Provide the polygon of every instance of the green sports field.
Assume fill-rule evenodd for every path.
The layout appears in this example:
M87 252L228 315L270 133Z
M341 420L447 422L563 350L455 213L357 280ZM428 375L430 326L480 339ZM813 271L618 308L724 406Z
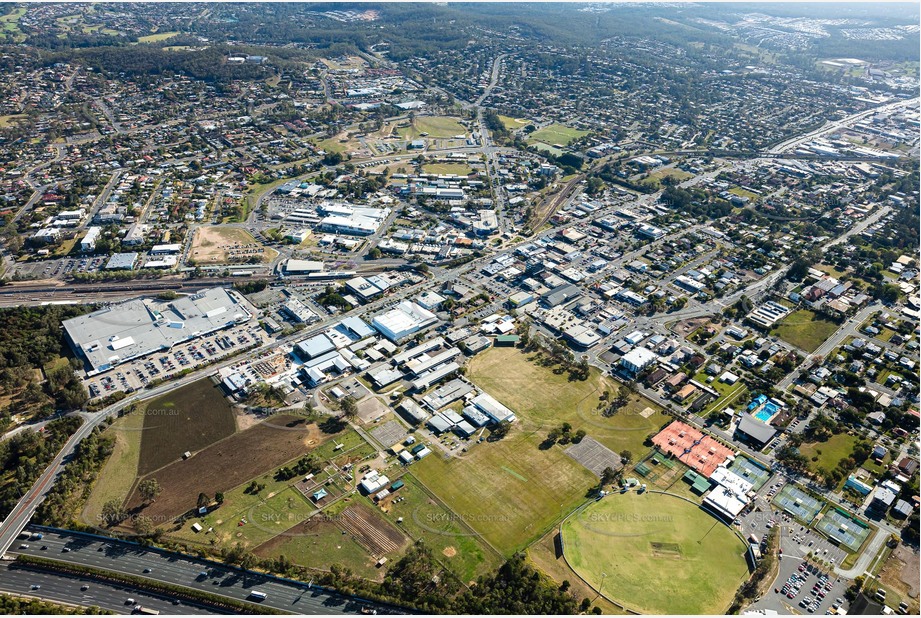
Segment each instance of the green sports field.
M468 364L468 377L478 386L514 411L519 420L516 424L528 432L535 432L542 439L551 428L568 421L575 430L584 429L587 434L615 452L630 450L637 462L649 449L643 446L644 440L672 419L661 407L638 394L630 394L627 404L613 416L604 416L600 407L605 405L601 398L605 390L613 396L618 393L621 385L592 367L587 381L570 381L567 373L557 373L551 368L538 364L536 354L509 347L493 347L475 356Z
M802 309L791 313L777 324L771 333L809 353L813 351L840 328L838 324L810 310Z
M536 131L529 136L527 140L529 143L540 142L550 145L558 144L567 145L571 142L579 138L588 134L588 131L579 130L559 124L551 124Z
M465 135L467 131L455 118L439 116L420 116L415 118L410 126L398 128L398 134L405 139L417 139L422 137L421 133L428 133L426 137L435 138L449 138L458 135Z
M539 449L544 434L526 433L516 426L507 437L499 441L476 444L465 455L445 460L435 453L411 466L412 474L450 509L457 521L465 523L479 534L499 552L507 557L523 549L542 536L564 516L584 501L587 491L597 483L597 477L558 448L546 450Z
M732 530L696 505L676 497L662 494L629 492L625 494L615 494L591 505L565 522L562 528L563 552L573 569L597 589L603 584L603 594L629 608L644 614L723 614L729 606L738 587L748 576L744 543Z

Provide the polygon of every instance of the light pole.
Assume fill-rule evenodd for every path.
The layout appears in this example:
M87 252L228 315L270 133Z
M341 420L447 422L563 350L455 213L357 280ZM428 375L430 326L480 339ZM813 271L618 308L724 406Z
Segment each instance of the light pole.
M601 581L599 586L598 595L596 599L603 594L603 587L605 579L607 575L606 572L602 572L601 575Z

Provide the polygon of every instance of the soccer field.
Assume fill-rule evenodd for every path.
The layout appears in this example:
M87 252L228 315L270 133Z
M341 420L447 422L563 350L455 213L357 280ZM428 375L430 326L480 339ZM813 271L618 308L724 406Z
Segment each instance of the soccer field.
M662 494L630 492L610 495L567 520L562 527L563 552L573 569L596 589L602 587L605 595L633 610L646 614L722 614L729 606L738 587L748 575L744 543L732 530L696 505L676 497Z

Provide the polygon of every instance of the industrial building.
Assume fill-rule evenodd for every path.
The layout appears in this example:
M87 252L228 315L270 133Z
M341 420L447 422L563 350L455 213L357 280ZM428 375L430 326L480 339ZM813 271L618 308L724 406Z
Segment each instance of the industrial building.
M62 323L69 342L77 356L84 359L90 368L87 374L95 375L126 361L169 349L173 346L249 320L253 316L247 302L235 293L223 288L209 288L191 295L168 301L153 299L135 299L67 320Z
M371 323L380 333L393 342L397 342L437 322L437 318L434 314L415 303L408 301L403 301L393 309L373 318Z

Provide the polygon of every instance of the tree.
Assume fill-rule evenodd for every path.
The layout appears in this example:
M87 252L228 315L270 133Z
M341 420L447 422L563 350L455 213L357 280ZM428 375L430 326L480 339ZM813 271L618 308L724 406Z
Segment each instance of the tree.
M145 503L149 503L154 502L161 492L161 487L155 478L151 478L143 480L138 486L138 490Z
M497 439L501 439L507 436L510 430L511 424L507 421L502 421L493 428L491 432L491 437Z
M601 485L608 485L614 483L617 478L618 474L614 469L610 467L606 467L602 472L601 477Z
M632 461L632 452L628 450L624 450L620 452L621 461L626 465Z
M358 413L357 403L353 396L349 395L340 400L340 405L343 416L348 419L352 419L356 417Z
M221 492L217 492L215 495L214 499L215 501L218 505L223 504L224 500L224 494Z
M106 502L103 506L101 515L104 525L113 526L122 523L128 516L127 512L123 509L121 502L118 500L114 499Z
M197 504L198 508L206 507L210 504L211 500L209 496L203 492L198 495Z
M786 276L790 281L802 281L808 273L811 263L804 258L798 258L792 264Z

